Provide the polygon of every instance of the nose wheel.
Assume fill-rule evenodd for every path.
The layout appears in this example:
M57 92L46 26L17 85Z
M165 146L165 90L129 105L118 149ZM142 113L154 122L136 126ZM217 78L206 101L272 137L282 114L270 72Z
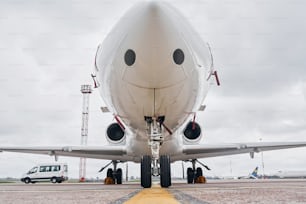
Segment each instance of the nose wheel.
M170 157L167 155L161 155L160 158L160 181L161 187L165 187L166 188L170 186L171 186L171 178Z
M161 155L159 161L159 167L160 183L161 187L166 188L170 186L171 186L171 168L170 157L167 155ZM141 186L144 188L150 188L152 184L152 160L151 156L147 155L146 155L142 157L141 162Z
M142 157L141 162L141 186L144 188L150 188L152 183L152 179L151 166L151 160L152 162L151 156L147 155L146 155Z

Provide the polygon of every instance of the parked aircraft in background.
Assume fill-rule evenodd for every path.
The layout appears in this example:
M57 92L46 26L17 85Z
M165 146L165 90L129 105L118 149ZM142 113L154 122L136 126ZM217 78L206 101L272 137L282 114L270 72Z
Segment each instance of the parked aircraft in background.
M238 179L258 179L258 166L252 171L254 172L251 172L248 176L242 177L238 177Z
M248 153L253 157L256 152L306 146L306 142L272 142L221 144L200 144L202 133L201 125L195 114L205 108L203 101L207 95L212 79L219 85L219 80L214 65L210 46L199 37L185 19L173 8L163 3L155 2L143 2L133 8L120 20L97 50L95 61L95 84L99 90L107 106L102 110L112 112L116 121L106 129L106 138L110 144L103 146L96 146L4 147L0 147L0 151L6 151L63 156L82 157L111 160L114 167L107 170L108 177L120 184L122 180L122 170L117 168L117 162L133 161L140 163L141 175L141 185L145 188L151 187L152 176L160 176L160 183L162 187L171 187L171 180L170 169L171 163L179 160L192 162L192 168L188 168L187 175L188 184L200 181L199 177L203 177L202 168L196 167L197 159L211 157Z
M278 171L275 175L276 177L283 178L306 178L306 171Z

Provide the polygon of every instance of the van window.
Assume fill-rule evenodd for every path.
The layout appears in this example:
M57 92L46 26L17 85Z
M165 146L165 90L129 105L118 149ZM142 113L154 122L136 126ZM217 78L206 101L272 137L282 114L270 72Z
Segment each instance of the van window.
M46 166L41 166L39 171L42 172L46 172Z
M46 166L45 169L46 172L51 172L51 166Z
M52 171L60 171L60 166L58 165L54 166L52 166Z

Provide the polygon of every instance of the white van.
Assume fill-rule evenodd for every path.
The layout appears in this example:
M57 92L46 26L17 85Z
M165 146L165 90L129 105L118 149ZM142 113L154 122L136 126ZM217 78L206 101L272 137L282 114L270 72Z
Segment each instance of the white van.
M27 184L32 183L34 183L44 181L50 181L53 183L60 183L66 180L68 180L68 175L67 177L68 171L68 165L65 163L53 163L51 164L40 164L34 167L22 176L21 181Z

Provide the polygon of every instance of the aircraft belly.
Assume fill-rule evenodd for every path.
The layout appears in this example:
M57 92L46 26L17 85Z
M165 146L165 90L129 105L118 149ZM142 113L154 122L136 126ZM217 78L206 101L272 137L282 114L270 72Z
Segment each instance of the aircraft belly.
M157 117L160 116L165 116L165 123L170 129L174 129L186 120L193 108L194 104L194 100L197 96L197 91L194 86L196 84L191 80L186 80L173 86L167 88L157 89L141 88L130 84L121 80L120 83L112 83L113 90L120 94L113 95L112 98L113 104L119 116L130 126L135 129L144 131L146 126L144 119L145 116Z

